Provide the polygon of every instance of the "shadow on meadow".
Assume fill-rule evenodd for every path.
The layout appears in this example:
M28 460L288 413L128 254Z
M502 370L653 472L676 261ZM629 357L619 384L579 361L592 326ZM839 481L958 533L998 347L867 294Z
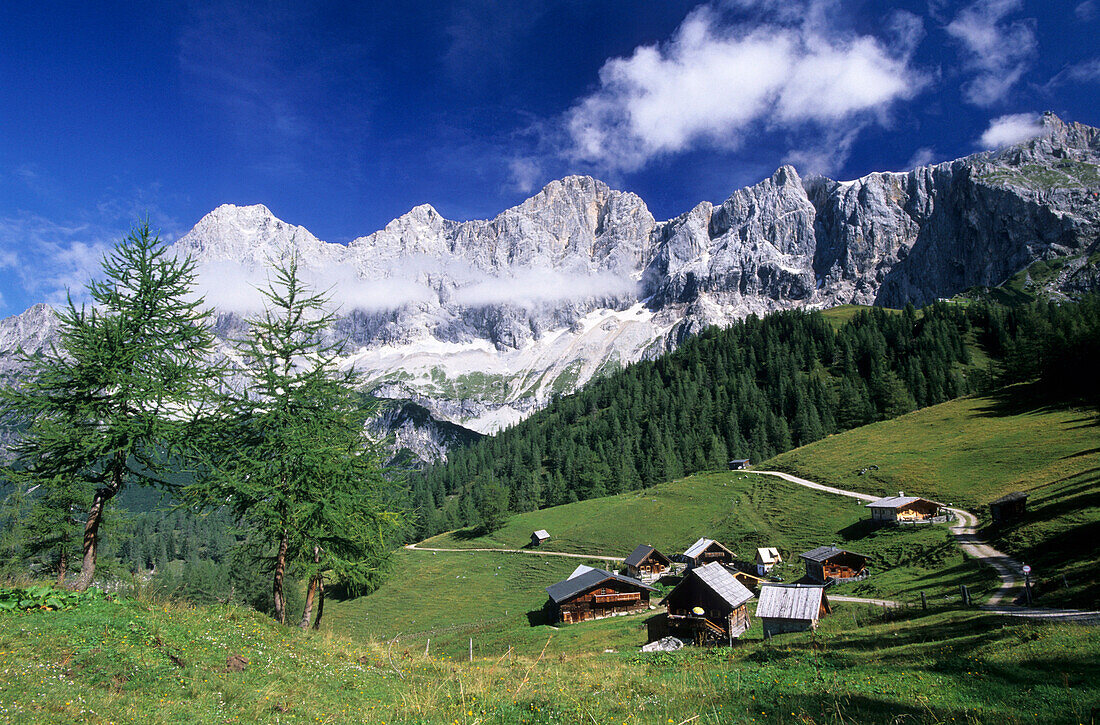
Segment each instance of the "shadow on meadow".
M1052 397L1051 393L1035 382L1015 385L989 393L987 397L989 404L976 409L979 416L1001 417L1014 416L1032 413L1045 413L1057 411L1076 410L1090 407L1084 400L1060 399ZM1100 416L1094 412L1070 422L1081 423L1081 427L1100 426Z

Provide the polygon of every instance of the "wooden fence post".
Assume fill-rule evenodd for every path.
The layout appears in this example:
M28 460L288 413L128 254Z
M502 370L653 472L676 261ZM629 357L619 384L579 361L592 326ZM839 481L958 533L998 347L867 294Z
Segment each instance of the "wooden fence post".
M926 593L923 591L921 591L921 596L922 608L923 610L927 610L927 604Z
M472 662L472 636L469 640L469 662Z

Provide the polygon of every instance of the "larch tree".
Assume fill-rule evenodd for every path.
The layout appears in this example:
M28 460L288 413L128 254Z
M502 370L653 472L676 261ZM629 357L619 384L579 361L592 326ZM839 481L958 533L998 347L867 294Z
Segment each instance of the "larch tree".
M304 286L295 257L274 269L275 279L261 292L266 299L265 312L249 321L249 336L236 342L244 384L225 396L220 414L211 422L206 471L187 491L191 500L210 506L227 506L244 526L251 544L265 547L270 554L274 618L286 624L287 618L284 578L292 565L309 580L300 626L308 628L315 604L322 613L325 578L334 576L353 587L367 583L378 573L401 517L386 506L386 487L378 447L364 432L374 408L357 387L358 373L336 368L344 346L323 340L334 316L325 310L327 299Z
M101 278L88 283L89 304L76 305L71 298L58 313L58 341L39 355L20 354L29 371L18 386L0 390L0 415L25 429L14 449L15 460L5 473L12 482L45 488L40 504L55 502L66 510L54 512L62 519L72 514L71 493L84 489L92 493L83 511L82 558L77 589L86 589L95 578L96 558L105 506L128 485L168 485L167 474L177 464L188 439L187 426L201 415L210 392L219 379L218 369L208 364L214 345L208 313L193 292L196 274L194 261L178 258L143 222L104 256Z

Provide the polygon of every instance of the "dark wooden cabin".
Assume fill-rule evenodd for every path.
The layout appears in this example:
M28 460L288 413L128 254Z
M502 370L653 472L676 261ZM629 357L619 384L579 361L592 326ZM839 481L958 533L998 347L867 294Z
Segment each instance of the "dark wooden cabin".
M700 566L714 562L731 565L735 558L733 553L717 541L707 538L700 538L682 554L683 559L691 566Z
M865 506L871 509L872 520L886 524L914 523L929 522L942 512L943 504L919 497L906 496L900 491L897 496L885 497L870 503Z
M568 624L644 610L649 607L651 587L636 579L616 574L600 569L579 567L568 579L556 583L546 588L549 598L545 606L548 622Z
M728 462L729 470L743 470L748 468L750 464L750 459L733 459Z
M761 620L765 638L784 632L806 631L816 629L820 617L832 612L823 585L766 583L761 587L756 613L757 618Z
M549 533L545 530L537 530L532 533L530 545L534 547L539 546L546 541L550 539Z
M627 575L648 582L655 581L671 568L672 561L649 544L641 544L625 559L624 564Z
M866 568L869 557L865 555L841 549L833 545L819 547L801 554L800 558L805 562L807 576L812 582L825 583L831 579L840 581L864 577L868 573Z
M754 595L719 563L711 563L692 569L662 602L668 607L667 623L669 631L679 638L699 644L711 643L724 644L737 637L749 627L750 619L746 604Z
M1026 501L1028 493L1017 491L1008 494L991 502L989 506L991 518L994 523L999 523L1023 517L1026 512Z

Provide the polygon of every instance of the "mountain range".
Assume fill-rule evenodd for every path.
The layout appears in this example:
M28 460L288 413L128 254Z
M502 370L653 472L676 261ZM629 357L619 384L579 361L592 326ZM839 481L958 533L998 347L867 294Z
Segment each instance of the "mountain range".
M329 334L347 343L345 363L365 372L371 392L394 403L377 424L395 436L395 446L430 461L474 433L493 433L609 370L665 352L706 326L781 309L826 307L842 304L919 305L978 286L994 287L1039 261L1059 260L1055 273L1024 282L1055 299L1100 288L1100 130L1047 115L1041 118L1041 134L1023 143L909 171L873 173L851 182L800 176L793 166L781 166L770 178L734 192L720 205L704 201L676 218L658 222L639 197L583 175L550 182L538 194L490 220L448 221L429 205L417 206L380 230L344 245L321 241L304 228L277 219L265 206L219 206L173 244L178 253L189 255L200 265L200 290L216 313L216 331L223 341L247 332L246 318L261 308L255 286L266 281L271 264L296 255L309 281L330 293L338 319ZM37 350L52 339L56 325L48 307L40 305L0 322L0 350ZM20 369L11 354L0 354L0 376L16 380Z

